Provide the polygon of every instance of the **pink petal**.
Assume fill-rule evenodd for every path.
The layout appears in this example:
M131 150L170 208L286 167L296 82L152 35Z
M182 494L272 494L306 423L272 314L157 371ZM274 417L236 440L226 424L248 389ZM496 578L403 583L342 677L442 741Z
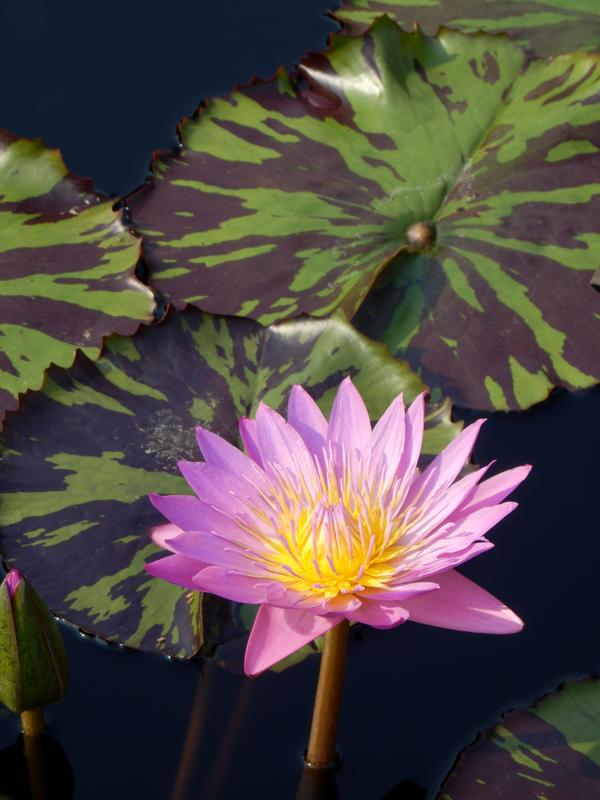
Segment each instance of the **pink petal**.
M440 536L444 541L444 545L452 550L454 544L458 541L458 546L462 546L463 541L470 542L483 536L510 513L519 506L516 502L508 501L498 505L481 508L458 518L456 526L447 537ZM432 541L436 541L436 537L432 537Z
M6 588L10 600L13 598L19 586L24 580L23 575L18 570L13 568L8 573L3 580L2 583Z
M360 598L376 600L386 603L388 601L404 600L425 593L438 589L439 585L435 582L416 582L412 581L396 585L392 588L388 586L381 589L366 589L360 592Z
M293 385L288 402L288 422L302 437L311 455L319 457L324 449L327 435L328 423L318 406L311 396L300 385Z
M372 451L371 462L375 468L379 461L385 461L386 467L383 480L386 484L395 474L403 452L405 433L405 412L403 396L399 395L388 407L373 429L372 438Z
M246 649L244 666L246 674L250 676L257 675L335 626L341 618L318 616L309 611L286 608L284 609L264 604L260 607L251 632Z
M300 472L306 479L311 480L315 475L314 463L300 434L275 411L264 404L260 402L256 416L257 436L258 444L263 464L279 465L293 474Z
M236 520L231 518L227 513L192 496L162 496L153 494L148 497L152 503L172 524L175 531L170 538L186 531L192 531L196 533L216 533L223 539L242 545L253 547L261 535L258 521L256 533L251 533L241 527ZM166 536L161 540L166 542Z
M366 455L371 448L372 431L368 412L362 398L349 377L342 381L333 404L328 427L328 439L333 442L342 445L347 452L354 450Z
M263 603L266 599L266 582L257 580L257 578L230 571L222 567L214 566L207 566L197 572L194 578L194 583L198 589L236 602L256 604Z
M415 580L434 579L437 583L439 574L452 568L463 564L475 557L494 548L494 544L485 538L483 541L477 541L452 554L447 554L442 557L435 556L421 567L411 570L410 579ZM401 585L402 581L401 579L394 585Z
M193 580L193 578L205 565L195 560L176 554L158 560L145 565L145 570L154 577L159 578L174 584L188 589L199 590Z
M170 540L170 544L176 552L189 558L202 562L206 565L215 565L254 576L265 576L267 572L262 564L257 564L255 559L259 557L257 553L252 553L213 533L204 532L200 533L188 532Z
M409 613L400 604L396 604L392 602L386 603L380 603L376 601L364 600L358 609L351 611L346 614L347 618L353 621L363 623L376 628L391 628L399 625L406 621L409 617Z
M502 472L481 483L477 488L472 497L461 511L472 511L485 506L495 505L503 501L528 475L531 470L531 465L525 465Z
M168 523L152 528L150 534L151 538L155 544L174 553L175 552L172 547L167 541L184 532L179 527L170 523Z
M410 615L411 620L430 625L456 630L484 633L504 634L515 633L522 629L523 623L518 616L500 601L476 584L455 571L451 570L435 576L441 589L424 596L406 601L404 604Z
M196 427L196 433L198 442L206 462L231 474L248 478L257 487L264 488L266 484L264 474L254 461L237 448L221 437L202 427Z
M443 525L458 521L464 517L464 505L469 502L481 477L485 474L489 467L487 466L470 473L452 485L444 492L430 502L423 515L416 524L412 526L406 537L407 544L422 539Z
M440 533L431 537L427 544L422 544L419 554L419 566L411 570L411 580L420 580L429 576L437 582L437 574L466 562L476 555L493 547L492 543L487 540L480 541L489 530L518 506L513 502L506 502L497 506L482 508L469 514L459 522L453 530L445 533L443 527ZM405 563L401 560L399 566Z
M453 482L467 462L484 419L480 419L463 430L432 462L412 486L406 502L416 501L420 506L445 491Z
M163 496L152 493L149 498L153 506L159 511L175 526L182 530L203 530L202 504L197 497L186 495L177 495Z
M258 446L256 427L256 423L255 419L239 418L239 429L240 437L247 452L249 457L262 468L262 460Z
M264 502L256 488L247 479L233 475L205 462L195 462L179 461L178 466L185 479L200 500L207 504L215 506L231 515L247 510L248 504L264 507Z
M425 391L415 399L405 414L405 433L403 451L397 469L397 477L408 485L412 479L420 455L423 437L424 425L424 405Z

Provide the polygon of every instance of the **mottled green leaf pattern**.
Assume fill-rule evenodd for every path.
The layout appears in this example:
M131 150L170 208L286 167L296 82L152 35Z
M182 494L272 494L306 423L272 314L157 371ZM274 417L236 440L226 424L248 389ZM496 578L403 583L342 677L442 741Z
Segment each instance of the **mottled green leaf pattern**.
M323 315L337 304L352 310L378 275L375 291L362 307L356 321L371 338L383 339L399 357L406 357L427 383L460 403L485 409L523 408L543 399L555 384L577 389L594 384L600 373L600 337L589 334L597 322L598 300L588 283L600 259L599 171L600 167L600 72L597 56L575 55L528 63L523 52L504 37L469 36L444 30L437 39L404 32L384 16L363 37L334 37L331 53L304 60L295 78L281 73L275 83L256 85L210 103L197 119L184 122L182 152L157 162L154 182L132 199L134 219L147 238L146 253L156 285L180 306L189 301L209 310L254 317L265 323L301 312ZM437 246L407 253L407 230L427 220L437 224Z
M567 685L563 690L549 695L532 709L511 712L499 724L485 732L481 738L462 755L440 793L440 800L552 800L591 800L597 796L600 783L600 680L590 680Z
M392 351L408 359L430 385L439 387L457 403L485 409L522 409L545 398L554 385L577 388L593 385L600 376L599 298L589 285L600 254L600 57L580 54L533 62L512 84L482 140L453 180L440 207L428 214L437 224L437 244L424 252L402 254L386 272L356 320L368 335L385 340ZM499 80L502 73L488 61L490 80ZM437 80L432 74L433 90L446 91Z
M143 564L159 552L148 538L148 529L164 521L147 500L148 492L180 493L188 490L175 465L179 459L200 459L194 436L194 425L202 424L237 443L237 417L253 413L260 399L279 409L286 404L290 386L301 382L328 412L342 375L352 374L375 420L400 390L411 400L424 387L407 365L393 359L384 346L369 342L340 317L325 320L303 319L264 328L251 320L218 318L190 309L130 338L110 337L104 355L95 363L81 356L71 370L50 369L43 391L26 395L18 414L10 415L3 438L3 484L0 498L0 551L10 565L19 567L54 612L93 633L135 647L189 657L205 643L205 651L247 628L250 618L243 607L208 598L203 616L198 593L188 593L144 573ZM425 449L431 455L453 438L460 426L450 421L448 402L429 408Z
M181 127L182 150L156 160L153 181L130 199L134 224L145 237L144 251L154 285L179 307L189 302L211 312L250 316L266 324L305 312L322 317L339 305L352 314L379 271L403 246L406 226L439 206L451 181L496 115L504 93L522 65L523 53L506 41L448 35L439 42L405 35L393 24L383 20L365 39L334 37L331 53L306 58L293 76L281 71L275 81L242 89L225 98L210 101L196 119L185 119ZM422 69L433 70L429 79Z
M0 423L6 410L16 409L19 396L28 389L41 387L46 369L52 364L69 366L73 361L77 347L84 348L90 356L97 356L103 337L116 332L124 334L133 333L140 323L151 319L155 304L151 291L135 279L134 270L139 254L139 242L125 228L111 201L103 199L93 191L90 182L69 174L57 151L46 149L41 142L20 139L0 130Z
M347 30L354 32L364 31L380 14L386 14L410 31L418 24L427 34L435 34L441 25L467 32L485 31L491 33L506 32L522 46L542 56L574 51L598 51L600 39L600 6L596 0L350 0L332 15L342 22Z

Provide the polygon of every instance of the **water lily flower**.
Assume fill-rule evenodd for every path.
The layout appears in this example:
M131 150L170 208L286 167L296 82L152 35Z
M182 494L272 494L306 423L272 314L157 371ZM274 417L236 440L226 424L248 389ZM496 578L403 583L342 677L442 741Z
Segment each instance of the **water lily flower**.
M154 505L170 522L153 530L153 540L172 554L145 566L149 573L186 588L213 593L237 602L261 604L245 652L245 670L250 676L261 672L345 619L387 629L410 620L456 630L504 634L519 631L524 623L501 602L454 569L494 546L484 535L517 506L503 500L528 474L530 466L518 467L482 480L490 465L460 477L484 419L467 426L422 472L418 467L424 428L424 395L418 396L407 411L399 395L372 429L365 403L348 377L339 386L328 422L309 393L294 385L289 398L287 420L265 404L259 404L255 419L240 419L240 432L247 454L203 427L196 432L205 462L179 462L179 467L195 496L150 496Z

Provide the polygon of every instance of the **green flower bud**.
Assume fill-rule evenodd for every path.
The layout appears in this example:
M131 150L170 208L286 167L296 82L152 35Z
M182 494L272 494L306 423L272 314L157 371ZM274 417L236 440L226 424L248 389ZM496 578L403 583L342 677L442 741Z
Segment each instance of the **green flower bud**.
M53 617L31 586L17 570L11 570L0 586L0 702L16 713L38 708L46 704L56 702L64 695L67 685L67 660L63 640Z

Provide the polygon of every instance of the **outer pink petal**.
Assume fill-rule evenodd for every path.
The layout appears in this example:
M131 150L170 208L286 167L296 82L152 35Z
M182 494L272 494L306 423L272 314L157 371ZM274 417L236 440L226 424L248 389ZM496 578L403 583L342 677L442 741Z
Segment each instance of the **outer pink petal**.
M484 507L456 519L456 527L447 535L432 536L429 541L440 546L443 551L452 552L456 549L464 547L469 543L484 536L493 527L519 506L516 502L508 501L495 506Z
M358 609L349 612L345 615L349 619L356 622L361 622L375 628L391 628L399 625L406 621L409 617L409 612L398 603L380 603L376 601L364 600Z
M295 475L300 471L305 478L309 480L315 476L314 462L300 434L275 411L262 403L258 407L256 416L257 438L259 449L263 463L267 469L267 464L277 464Z
M405 433L405 412L403 396L399 395L388 407L373 429L371 463L375 469L379 461L384 461L386 466L384 478L386 484L395 474L403 452Z
M438 582L407 582L390 588L365 590L360 592L360 598L376 600L382 603L388 603L388 601L400 601L439 589Z
M477 556L494 548L494 544L488 540L484 539L465 546L462 550L458 551L451 555L447 554L440 558L433 558L422 567L411 570L410 580L423 580L432 579L438 582L438 575L443 571L447 571L454 567L459 566ZM402 585L400 580L397 585Z
M179 527L171 523L167 523L151 529L150 534L151 538L155 544L174 553L175 552L172 547L167 541L184 532Z
M196 433L198 442L206 462L233 475L246 477L255 485L264 488L266 482L263 471L259 468L253 460L223 438L202 427L196 427Z
M170 544L176 552L189 558L202 562L206 565L213 565L255 576L263 576L267 574L263 565L257 563L254 559L256 555L215 534L206 532L200 533L188 532L170 540Z
M263 506L264 502L256 489L247 479L233 475L205 462L197 462L179 461L178 466L182 474L199 499L207 504L212 505L232 515L238 512L245 511L249 504Z
M262 460L258 446L256 427L256 420L247 418L239 418L239 433L245 448L250 458L260 466L263 467Z
M311 396L300 385L293 385L288 402L288 423L301 435L311 455L319 457L325 446L327 435L328 423L318 406Z
M404 445L402 455L398 464L397 473L398 478L409 484L413 476L420 455L423 437L424 425L424 405L425 391L415 399L407 411L405 417L405 432Z
M260 537L249 533L239 526L238 522L230 517L227 513L201 501L197 498L192 496L162 496L153 494L148 497L154 506L169 520L178 531L174 532L171 537L186 531L192 531L199 534L208 533L216 533L223 539L239 544L252 547Z
M197 572L194 578L194 583L197 589L203 591L223 597L236 602L257 604L265 602L266 597L266 582L253 577L234 572L221 567L213 566L207 566Z
M518 616L500 601L476 584L455 571L451 570L436 576L440 589L424 596L406 601L404 605L409 612L411 620L435 626L456 630L484 633L504 634L515 633L522 629L523 623Z
M151 575L169 582L189 589L198 590L198 586L194 583L193 578L205 565L195 560L176 554L158 560L145 565L145 570Z
M414 497L417 503L421 505L435 497L448 488L456 478L467 461L471 452L480 429L486 419L480 419L467 427L435 458L419 478L414 483L406 502L410 502Z
M152 493L149 498L153 506L159 511L175 526L183 530L202 530L210 527L205 524L202 512L203 505L197 497L188 495L175 495L163 496Z
M352 594L341 595L328 602L309 594L289 589L278 582L273 582L267 587L267 604L283 608L310 609L315 615L336 614L343 614L348 610L358 607L361 602Z
M470 499L461 510L463 512L476 510L485 506L495 505L501 503L528 475L531 470L531 465L525 465L502 472L486 480L479 485Z
M349 377L342 381L333 404L328 427L328 440L340 444L348 451L356 450L365 455L370 451L372 436L372 431L368 412L362 398Z
M470 473L452 485L444 492L432 501L421 519L411 529L406 538L407 542L418 541L442 526L459 520L464 517L464 507L470 500L479 480L485 473L489 467L487 466Z
M328 617L318 616L309 611L288 608L284 609L264 604L260 607L252 629L246 649L244 667L246 674L252 676L262 672L333 627L340 621L340 617Z

